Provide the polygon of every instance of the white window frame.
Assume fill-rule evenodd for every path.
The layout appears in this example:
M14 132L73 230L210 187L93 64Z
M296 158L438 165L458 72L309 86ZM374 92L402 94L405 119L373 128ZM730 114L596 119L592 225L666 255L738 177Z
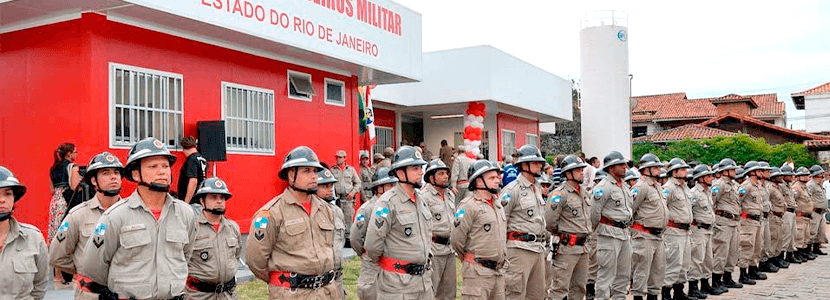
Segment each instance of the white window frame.
M371 147L373 147L373 153L383 153L383 149L386 147L390 147L395 148L395 133L394 128L390 127L381 126L375 125L376 133L376 138L380 134L377 134L377 130L380 129L389 130L391 133L391 142L393 142L389 145L382 145L379 143L377 143Z
M345 82L343 81L328 78L324 78L324 93L325 103L331 105L345 107L346 103L346 99ZM334 102L329 100L328 85L330 84L339 85L341 88L341 102Z
M168 136L154 136L154 131L149 128L151 122L145 123L145 131L148 137L154 137L160 140L166 144L168 149L176 149L180 148L180 142L184 129L184 82L182 74L168 72L123 64L109 62L108 67L108 83L109 89L108 93L109 129L109 146L113 149L130 149L134 144L142 139L138 134L139 129L131 127L130 141L120 141L116 135L116 114L117 108L126 109L130 110L129 114L131 119L137 120L139 109L144 111L155 112L162 114L159 118L165 121L157 122L152 122L153 126L158 125L162 126L161 132L168 132L172 129L168 129L162 128L170 125L170 117L180 116L181 123L175 124L179 127L173 129L172 146L168 143L172 138ZM177 80L181 82L179 90L176 94L179 98L179 102L174 100L174 106L179 105L178 109L160 108L154 107L152 108L129 104L116 104L116 73L119 69L123 71L128 71L132 73L140 73ZM160 90L159 95L161 99L153 99L153 101L160 101L160 103L169 105L169 98L165 98ZM168 80L163 80L159 79L160 87L169 89ZM130 95L130 102L136 101L134 95ZM122 97L126 96L122 87ZM145 94L145 98L152 96Z
M533 145L539 148L538 142L539 144L539 139L538 135L529 133L526 133L526 139L525 143ZM533 143L529 143L532 139Z
M274 90L223 81L221 83L221 117L225 122L227 152L234 154L245 154L274 156L276 147L275 106L275 94ZM270 111L270 120L265 120L247 117L228 117L226 109L226 103L227 99L226 88L232 88L265 94L266 96L270 96L270 103L265 104L263 111ZM271 129L270 137L263 135L266 139L266 148L250 149L236 147L227 142L230 132L230 120L235 120L245 122L251 122L260 124ZM257 133L251 133L257 129L248 129L244 137L250 140ZM251 113L255 108L247 104L247 113Z
M513 151L517 151L516 148L516 132L512 130L502 129L501 130L501 144L502 156L511 155ZM505 151L505 145L506 137L505 133L507 133L512 134L513 138L513 143L511 153L508 153L508 151Z
M316 93L313 87L313 78L311 74L300 72L298 71L288 70L286 80L286 93L289 99L304 101L308 102L312 102L313 97ZM291 95L291 75L298 76L307 77L311 88L311 94L307 97L299 97Z

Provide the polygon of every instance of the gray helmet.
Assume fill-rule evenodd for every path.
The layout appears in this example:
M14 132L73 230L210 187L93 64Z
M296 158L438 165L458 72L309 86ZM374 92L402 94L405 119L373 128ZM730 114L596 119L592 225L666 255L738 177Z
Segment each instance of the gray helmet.
M26 192L27 188L21 184L17 178L15 178L13 173L8 169L6 167L0 166L0 188L11 188L14 196L15 202L21 198Z
M669 161L669 166L666 173L670 173L674 171L682 168L686 168L687 169L691 167L682 159L680 158L674 158Z
M657 156L651 153L646 153L640 158L639 163L638 170L641 170L645 168L654 167L662 167L662 163Z
M780 170L782 176L788 176L795 175L792 168L788 165L784 165L778 169Z
M714 173L710 168L710 167L705 164L699 164L693 169L692 176L694 180L695 180L700 177L708 175L712 175Z
M723 158L718 164L718 170L721 171L725 171L735 169L739 168L738 167L734 160L730 158Z
M177 158L169 151L164 143L153 137L148 137L138 142L132 146L129 152L125 170L125 176L128 180L137 181L136 179L132 178L132 171L138 168L141 160L145 158L156 156L163 156L168 158L171 166L174 164Z
M784 176L785 174L782 172L781 172L780 168L776 167L771 167L771 172L770 177Z
M559 169L560 168L562 173L575 169L587 167L587 164L581 161L581 159L575 155L571 154L571 155L566 156L559 165Z
M540 151L535 145L526 144L519 148L517 153L518 159L513 163L516 165L527 162L541 162L543 163L547 161L542 156Z
M756 170L760 170L761 168L760 164L756 161L748 161L744 166L744 176L749 173Z
M721 171L720 168L720 162L716 163L711 167L711 171L714 175L714 173L719 173Z
M547 175L548 174L541 174L543 175L537 178L537 182L540 184L545 184L552 185L553 183Z
M594 180L597 181L599 181L607 177L607 172L606 172L602 170L598 170L595 172L595 176Z
M476 161L472 164L468 170L468 181L470 182L469 189L471 190L475 188L475 184L473 182L479 177L485 173L491 171L496 171L501 174L501 169L495 164L487 160L482 159Z
M108 152L102 152L92 158L87 167L87 170L83 177L83 181L91 186L91 178L96 175L98 170L109 168L113 168L123 173L123 166L117 157L113 155Z
M332 172L328 169L325 169L318 171L318 179L317 181L318 185L322 185L332 183L336 183L338 180L333 176Z
M394 159L389 171L389 175L393 176L396 170L410 166L420 166L425 165L428 163L422 158L422 154L412 146L402 146L396 151L394 155Z
M438 159L434 159L429 162L425 171L424 178L426 179L428 178L439 170L445 170L449 171L450 169L449 168L442 160Z
M738 167L736 170L736 178L741 178L745 177L746 173L745 169L741 167Z
M225 182L217 177L214 177L203 180L198 186L196 191L193 196L194 201L199 201L200 199L208 194L220 194L226 196L226 199L230 199L232 196Z
M809 171L811 172L811 176L816 176L820 175L826 171L820 166L818 165L814 165L810 167Z
M760 161L759 164L759 169L764 170L771 170L771 167L769 163L765 161Z
M370 184L370 188L374 188L385 184L392 183L397 183L398 179L394 176L390 176L389 168L385 167L379 167L376 171L372 176L372 181Z
M661 168L661 171L658 177L659 178L667 178L668 176L668 174L665 168Z
M799 167L794 175L799 176L808 176L810 175L810 171L805 167Z
M284 162L278 174L279 178L283 180L287 180L287 173L289 169L299 167L314 167L318 173L325 168L320 164L317 156L313 150L306 146L299 146L290 151L285 157Z
M623 179L623 181L628 181L634 179L639 179L640 177L638 173L631 169L628 169L625 173L625 175Z
M620 152L616 151L611 151L608 155L604 157L602 170L606 170L608 167L621 164L626 164L626 161L624 157Z

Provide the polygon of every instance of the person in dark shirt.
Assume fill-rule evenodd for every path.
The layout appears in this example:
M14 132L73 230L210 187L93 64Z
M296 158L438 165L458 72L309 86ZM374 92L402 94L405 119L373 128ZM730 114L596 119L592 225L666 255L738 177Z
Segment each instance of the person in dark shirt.
M185 162L181 169L178 181L178 190L177 198L187 203L193 204L199 201L192 202L196 187L204 180L207 167L207 161L202 155L197 152L197 142L195 138L191 136L182 137L181 144L183 148L183 152L187 157Z

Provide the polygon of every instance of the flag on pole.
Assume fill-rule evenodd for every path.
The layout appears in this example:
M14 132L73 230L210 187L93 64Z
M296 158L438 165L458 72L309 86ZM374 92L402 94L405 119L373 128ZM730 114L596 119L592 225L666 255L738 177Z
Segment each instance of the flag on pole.
M374 86L359 86L358 91L359 101L360 133L363 137L363 145L362 149L371 150L372 145L376 142L376 138L373 109L371 99L371 90Z

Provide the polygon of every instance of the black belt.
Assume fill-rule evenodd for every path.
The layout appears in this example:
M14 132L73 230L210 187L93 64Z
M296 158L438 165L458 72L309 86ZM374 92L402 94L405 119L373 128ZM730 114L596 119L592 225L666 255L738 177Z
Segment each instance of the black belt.
M780 218L783 217L784 213L785 212L781 212L771 211L772 214Z
M796 212L796 208L789 208L789 207L785 210L788 212L794 213Z
M191 279L194 277L188 277L188 285L193 288L201 292L207 293L211 293L220 294L225 292L232 293L236 285L235 279L231 279L231 280L224 283L213 283L201 282L195 279Z
M450 241L449 237L447 237L433 236L432 239L435 243L443 245L449 245Z
M736 214L732 214L721 210L718 210L714 212L718 215L731 220L739 220L740 215Z
M823 214L825 209L821 208L814 208L814 212L819 214Z
M323 286L325 286L334 281L336 277L336 271L330 271L322 275L304 275L292 273L291 276L280 275L279 280L283 282L288 282L291 289L301 288L306 289L317 289Z
M623 229L624 229L628 228L628 223L624 221L618 221L608 218L604 216L601 216L600 223Z
M676 223L672 220L669 220L668 222L668 226L671 227L677 228L683 230L687 230L687 232L690 228L690 223Z
M769 217L769 212L762 212L762 216L765 220L766 219Z
M527 233L515 231L507 232L507 236L508 240L531 242L537 241L537 235L531 233Z
M702 223L698 223L695 219L692 224L697 226L697 227L705 230L709 230L712 228L712 224Z
M761 215L759 214L742 214L743 217L754 220L759 221L761 220Z
M493 260L482 259L480 258L475 258L475 261L481 265L485 267L490 269L495 270L498 268L498 262L497 262Z

